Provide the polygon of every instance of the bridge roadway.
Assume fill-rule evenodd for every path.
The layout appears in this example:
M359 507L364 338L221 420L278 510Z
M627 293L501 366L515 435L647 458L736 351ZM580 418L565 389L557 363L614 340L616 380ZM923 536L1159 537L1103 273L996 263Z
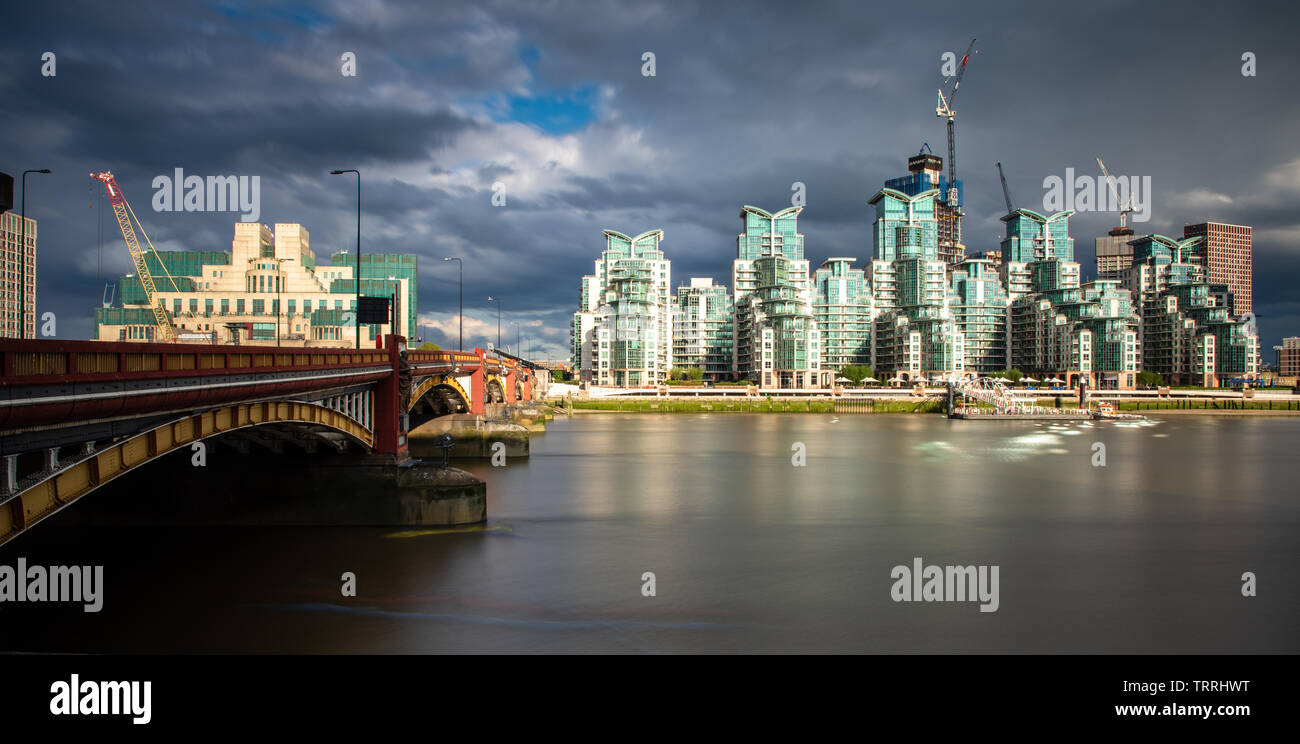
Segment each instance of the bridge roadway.
M490 405L533 400L535 388L546 385L535 366L479 349L469 352L407 350L402 336L385 336L383 349L305 348L0 339L0 457L5 475L0 481L0 544L111 480L168 453L217 436L243 450L252 444L278 449L290 443L311 452L362 452L397 464L408 459L406 438L411 416L427 418L454 412L485 413Z

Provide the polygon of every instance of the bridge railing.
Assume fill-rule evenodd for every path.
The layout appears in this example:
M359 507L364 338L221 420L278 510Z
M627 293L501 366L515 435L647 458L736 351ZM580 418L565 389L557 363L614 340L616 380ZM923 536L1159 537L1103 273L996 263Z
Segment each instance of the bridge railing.
M388 364L387 351L374 349L292 349L241 345L209 346L88 341L8 340L0 341L0 386L129 378L142 379L202 375L359 367Z
M241 345L211 346L114 342L5 339L0 341L0 432L67 422L95 420L191 407L197 408L274 395L292 396L336 386L376 382L391 375L391 361L387 349L290 349Z

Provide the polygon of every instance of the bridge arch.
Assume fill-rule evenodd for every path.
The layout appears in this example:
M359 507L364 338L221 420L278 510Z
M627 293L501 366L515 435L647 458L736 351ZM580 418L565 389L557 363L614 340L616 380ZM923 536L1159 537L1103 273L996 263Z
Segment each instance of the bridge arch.
M451 413L468 412L472 409L472 397L454 376L446 375L430 375L422 379L412 391L408 405L408 413L421 409L421 403L434 409L434 417Z
M493 374L488 376L485 382L485 402L490 403L501 403L505 402L505 395L506 385L502 378L497 375Z
M238 430L274 424L295 424L322 428L339 434L367 449L374 446L373 433L359 422L343 413L319 404L300 401L271 401L230 405L177 419L111 444L61 468L15 494L0 507L0 546L36 523L60 511L80 498L117 478L165 455L207 439Z

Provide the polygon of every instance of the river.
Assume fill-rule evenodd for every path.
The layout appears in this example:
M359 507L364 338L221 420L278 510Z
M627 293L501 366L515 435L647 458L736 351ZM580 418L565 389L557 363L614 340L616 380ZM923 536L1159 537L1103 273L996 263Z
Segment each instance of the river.
M0 549L0 563L105 564L104 607L98 614L65 605L0 604L1 651L396 652L1296 652L1300 647L1300 512L1294 484L1300 417L1165 416L1144 424L951 421L938 416L846 414L588 414L555 421L532 440L532 455L496 469L485 461L464 466L488 482L490 521L482 528L461 531L327 528L108 528L61 524L58 516ZM916 557L925 564L998 567L997 611L982 612L977 601L895 601L894 566L912 566ZM341 597L342 573L355 574L357 597ZM1255 574L1255 597L1242 596L1245 572ZM123 498L111 485L87 499Z

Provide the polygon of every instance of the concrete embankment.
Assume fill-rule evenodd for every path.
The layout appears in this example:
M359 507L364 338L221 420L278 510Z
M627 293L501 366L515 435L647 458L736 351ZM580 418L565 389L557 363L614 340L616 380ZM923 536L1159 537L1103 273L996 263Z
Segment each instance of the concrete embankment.
M411 430L408 435L408 446L412 456L432 460L441 460L444 451L438 444L438 438L444 434L450 435L454 443L448 457L455 459L486 459L502 453L508 458L529 456L530 434L545 432L545 422L554 418L554 412L550 407L538 404L503 406L489 411L488 415L456 414L433 419Z

